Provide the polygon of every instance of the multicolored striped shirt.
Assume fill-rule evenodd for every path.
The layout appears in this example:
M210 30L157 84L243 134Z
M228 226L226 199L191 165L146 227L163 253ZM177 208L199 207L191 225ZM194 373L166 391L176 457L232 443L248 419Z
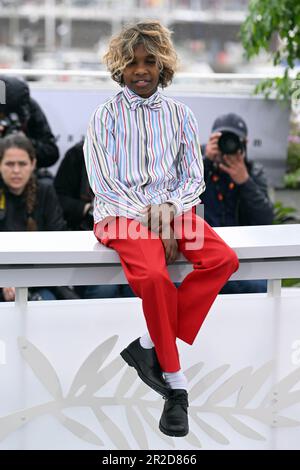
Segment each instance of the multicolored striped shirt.
M98 107L91 119L84 145L84 156L90 185L95 195L94 206L94 219L96 223L108 216L123 216L139 220L141 211L145 206L170 202L176 206L176 216L200 203L199 195L205 190L203 166L196 120L191 110L185 105L156 91L150 98L144 99L126 87L111 99Z

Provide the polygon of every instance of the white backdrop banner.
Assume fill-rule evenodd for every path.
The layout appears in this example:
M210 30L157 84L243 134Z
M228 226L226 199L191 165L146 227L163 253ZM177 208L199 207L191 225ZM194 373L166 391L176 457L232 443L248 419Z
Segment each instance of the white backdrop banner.
M127 366L118 353L146 330L140 299L113 299L107 300L30 302L24 311L7 302L0 305L1 345L0 382L0 449L168 449L299 449L300 435L300 340L299 289L296 293L283 291L281 297L271 297L266 294L247 294L218 296L193 346L178 341L182 367L189 381L189 397L190 433L185 438L170 438L159 432L158 425L164 402L162 398L142 383L133 369Z
M267 101L259 97L237 96L228 96L224 97L217 95L206 96L198 94L183 94L170 89L167 94L187 104L194 112L198 121L201 143L207 142L213 122L219 115L231 112L235 112L244 118L248 126L249 134L248 154L249 158L261 162L265 167L271 185L278 188L283 186L283 177L286 165L289 124L289 109L285 108L274 100ZM114 95L117 91L101 90L77 89L73 87L71 89L39 88L37 84L32 90L32 95L39 103L47 115L53 131L56 136L62 158L67 150L84 136L90 117L97 106ZM58 165L57 164L50 169L55 173Z

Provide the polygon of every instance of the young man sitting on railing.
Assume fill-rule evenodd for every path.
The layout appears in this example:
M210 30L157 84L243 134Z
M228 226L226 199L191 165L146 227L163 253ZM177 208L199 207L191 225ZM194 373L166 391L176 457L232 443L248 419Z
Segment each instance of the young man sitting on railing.
M90 122L84 148L87 171L91 187L95 195L94 214L96 236L101 243L117 251L129 284L136 295L141 298L148 331L144 336L133 341L121 354L127 363L135 368L141 379L149 386L164 396L166 400L159 426L163 433L173 436L185 436L188 432L188 404L187 381L181 369L176 338L192 344L210 308L221 288L238 267L238 259L234 252L192 208L200 202L199 197L205 188L197 125L194 115L187 106L161 94L157 86L166 87L172 80L176 65L176 54L170 38L170 32L157 21L148 21L127 27L111 41L105 59L112 76L123 88L115 97L98 107ZM167 268L167 263L174 263L179 250L193 265L193 270L183 281L178 290L171 281Z

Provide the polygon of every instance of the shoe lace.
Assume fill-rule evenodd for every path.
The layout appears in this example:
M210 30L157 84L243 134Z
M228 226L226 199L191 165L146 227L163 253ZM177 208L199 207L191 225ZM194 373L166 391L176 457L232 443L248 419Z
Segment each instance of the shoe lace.
M188 406L188 404L187 399L183 396L181 397L176 397L172 398L172 399L174 403L183 405Z
M188 401L185 395L180 395L176 396L172 396L170 397L166 396L162 397L165 398L163 399L169 401L171 405L180 404L180 405L189 406Z

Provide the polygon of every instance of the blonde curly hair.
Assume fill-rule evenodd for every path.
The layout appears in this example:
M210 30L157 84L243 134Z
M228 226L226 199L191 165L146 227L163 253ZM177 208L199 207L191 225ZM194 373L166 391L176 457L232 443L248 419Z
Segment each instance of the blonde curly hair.
M171 31L165 27L157 20L148 20L131 25L125 26L121 32L112 38L109 44L107 53L104 55L103 59L106 64L108 69L111 73L112 79L124 87L123 74L124 69L134 60L134 51L137 46L143 45L148 53L155 57L160 71L159 84L163 88L167 86L171 83L177 67L177 56L171 38Z

